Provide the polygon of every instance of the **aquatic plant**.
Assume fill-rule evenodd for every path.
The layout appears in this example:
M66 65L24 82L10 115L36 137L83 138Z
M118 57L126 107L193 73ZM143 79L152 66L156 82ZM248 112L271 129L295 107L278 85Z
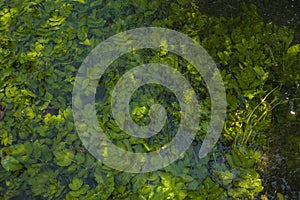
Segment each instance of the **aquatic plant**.
M200 13L195 3L186 0L174 1L149 1L145 0L123 1L95 1L89 0L67 1L40 1L14 0L0 2L0 100L1 104L0 131L1 162L0 169L0 194L3 199L26 197L37 199L200 199L224 199L228 198L253 199L263 189L259 165L262 161L262 153L265 149L267 135L271 117L270 112L280 101L275 94L279 92L281 86L293 75L289 70L297 60L300 49L299 45L290 46L294 31L265 22L258 15L254 7L249 8L244 5L244 12L235 18L216 18L207 16ZM127 54L115 61L99 82L96 106L100 125L111 140L120 147L132 152L147 152L155 150L172 139L180 120L180 106L174 95L166 88L156 85L148 85L137 90L132 97L130 108L131 116L134 121L142 125L148 123L147 113L152 104L159 103L165 106L168 114L167 124L157 136L148 140L132 138L120 130L112 118L109 93L123 73L142 63L158 62L174 67L188 79L200 99L201 117L200 128L193 144L181 158L169 166L156 172L137 174L130 174L110 169L97 160L83 147L74 127L71 106L71 92L77 70L85 57L96 45L108 37L125 30L144 26L157 26L177 30L191 37L202 45L219 65L226 89L228 105L226 124L222 133L222 137L211 153L203 159L199 160L196 153L205 136L210 117L210 99L203 79L194 67L178 56L166 51L145 49ZM79 128L85 131L88 127L83 124ZM6 109L3 115L3 104ZM300 79L298 75L294 79Z

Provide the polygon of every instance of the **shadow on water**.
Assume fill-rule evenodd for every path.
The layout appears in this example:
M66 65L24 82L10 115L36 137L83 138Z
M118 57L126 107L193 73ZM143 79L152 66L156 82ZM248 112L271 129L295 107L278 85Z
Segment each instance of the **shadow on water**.
M300 181L300 152L300 112L299 114L300 106L300 101L291 100L288 104L284 104L277 107L273 113L272 136L269 141L270 141L269 145L269 160L268 165L265 170L264 180L265 182L265 190L270 197L275 196L277 192L284 194L291 199L300 199L300 191L299 193L300 184L299 179Z
M283 199L283 195L288 199L300 199L300 181L300 167L300 108L299 93L300 87L298 82L293 82L281 88L281 97L287 99L285 103L280 105L273 110L272 130L270 130L267 164L263 174L264 184L264 190L261 197L264 198L272 199L276 198ZM277 25L295 29L293 44L298 44L300 41L300 16L299 12L300 8L300 0L294 0L283 1L279 0L249 0L245 1L239 0L226 1L222 0L199 0L198 3L199 8L202 13L212 16L229 18L230 17L235 17L238 13L242 12L241 3L243 2L249 5L254 4L257 8L259 14L263 17L266 22L271 22ZM295 74L299 74L299 68L293 69Z
M272 22L277 25L282 26L286 26L295 29L295 37L293 43L295 44L300 42L300 16L299 12L300 8L300 0L288 0L284 1L280 0L233 0L229 1L221 0L198 0L199 9L203 13L212 16L221 17L235 17L238 13L242 12L241 5L242 3L246 3L248 5L254 4L257 8L259 14L264 18L266 22Z

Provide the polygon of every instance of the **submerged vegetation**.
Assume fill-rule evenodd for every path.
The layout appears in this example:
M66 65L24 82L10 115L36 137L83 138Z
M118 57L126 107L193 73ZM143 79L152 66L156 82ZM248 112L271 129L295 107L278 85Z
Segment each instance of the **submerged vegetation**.
M271 132L272 110L289 102L281 95L284 88L300 82L300 73L294 73L295 68L299 70L300 44L291 46L293 38L293 30L267 23L258 15L254 6L243 6L244 12L233 18L218 18L206 16L200 12L196 4L189 0L171 1L149 1L145 0L123 1L105 1L79 0L49 1L5 0L0 2L0 157L0 199L17 199L21 197L28 199L193 199L256 199L263 189L262 175L267 164L268 138ZM225 85L228 105L226 122L221 137L213 151L206 158L198 159L197 153L205 136L210 116L210 99L205 83L199 73L180 56L158 49L147 49L135 51L120 57L109 68L99 82L96 105L99 123L109 138L117 145L128 151L139 152L147 152L155 150L166 144L175 136L180 120L180 106L171 90L158 85L147 85L140 88L132 95L130 106L131 116L135 122L141 125L149 123L148 110L153 103L159 103L166 108L168 119L165 126L159 134L149 139L136 139L122 132L114 121L110 106L110 93L121 76L132 68L143 63L159 62L175 68L187 78L198 96L201 108L200 127L192 145L182 157L170 166L155 172L132 174L110 169L97 160L83 147L74 127L71 105L72 86L79 66L90 51L103 40L115 34L129 29L149 26L169 28L185 34L201 44L218 64ZM300 117L298 113L287 117ZM298 147L299 142L292 139ZM83 125L82 130L88 128Z

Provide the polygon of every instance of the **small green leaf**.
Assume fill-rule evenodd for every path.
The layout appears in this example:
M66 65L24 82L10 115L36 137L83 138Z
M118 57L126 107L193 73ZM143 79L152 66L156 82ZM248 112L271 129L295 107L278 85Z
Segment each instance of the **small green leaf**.
M221 172L220 177L221 175L222 182L223 180L224 185L229 185L232 181L234 177L234 174L229 171L224 171L226 172Z
M54 152L55 158L55 160L57 164L58 165L64 167L62 166L67 166L71 164L73 160L74 156L74 154L71 150L67 149L63 150L58 150Z
M47 162L51 160L52 158L52 153L47 145L41 145L40 149L41 151L41 159L45 162Z
M194 178L193 177L186 174L182 174L180 177L182 178L184 182L190 182L194 180Z
M251 85L250 84L255 80L256 76L254 73L254 69L253 71L252 67L247 67L241 71L241 73L236 76L238 80L238 82L241 88L244 89L252 89L248 87Z
M74 191L79 190L82 185L83 185L83 181L82 180L77 178L76 176L69 185L69 188Z
M279 200L284 200L284 195L278 192L277 191L277 196Z
M5 158L1 160L1 164L5 170L10 171L15 171L19 170L23 168L22 164L20 164L20 162L13 157L11 156L6 156Z
M79 29L78 38L82 41L83 41L87 38L88 32L88 27L86 26L81 26Z

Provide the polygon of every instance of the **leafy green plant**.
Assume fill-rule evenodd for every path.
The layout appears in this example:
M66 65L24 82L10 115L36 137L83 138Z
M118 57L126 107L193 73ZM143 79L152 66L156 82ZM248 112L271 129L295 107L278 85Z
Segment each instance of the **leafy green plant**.
M299 80L300 76L291 73L291 69L297 61L300 50L300 45L290 46L294 31L265 22L258 15L254 7L244 7L244 12L235 18L216 18L207 16L200 13L195 3L185 0L175 2L139 0L135 1L95 1L89 0L67 1L27 1L15 0L0 2L0 105L5 107L5 113L0 115L0 196L6 199L12 198L57 199L133 199L255 199L257 194L262 191L262 182L257 165L262 161L262 152L266 147L266 133L270 125L270 111L284 100L275 98L283 86L291 84L290 77L297 76L292 80ZM135 152L147 152L156 150L173 139L180 122L180 106L172 92L161 86L151 85L139 88L132 97L130 105L131 118L141 125L149 123L148 110L155 103L159 103L166 107L168 119L160 134L148 140L133 138L121 130L113 120L110 103L111 98L110 93L122 74L134 67L144 63L158 62L175 68L187 78L198 96L201 110L200 127L193 144L181 158L169 166L156 172L140 174L131 174L109 169L85 150L74 128L71 105L71 95L75 76L80 65L89 52L99 43L110 36L124 30L146 26L157 26L177 30L191 37L205 48L217 63L226 87L228 106L226 124L222 133L222 137L215 148L206 158L199 160L197 154L206 133L210 116L210 99L205 83L195 68L177 55L160 49L152 50L148 49L135 51L120 57L111 65L99 82L96 105L100 126L114 143L125 150ZM84 122L79 128L84 131L88 128ZM82 105L81 101L76 101L75 105ZM93 77L93 71L87 72Z

